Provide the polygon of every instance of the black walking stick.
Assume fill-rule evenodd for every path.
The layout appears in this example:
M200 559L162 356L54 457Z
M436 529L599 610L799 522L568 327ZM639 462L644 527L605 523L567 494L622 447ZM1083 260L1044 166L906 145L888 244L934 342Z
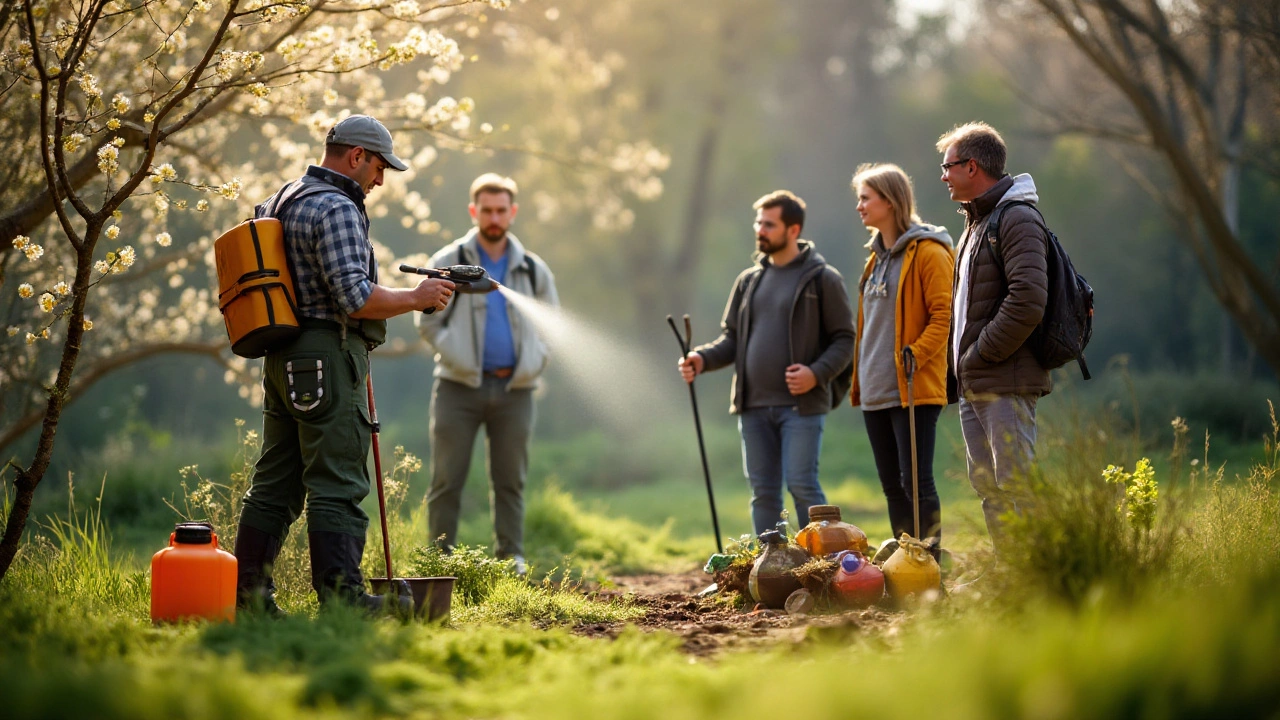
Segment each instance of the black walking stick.
M711 480L696 397L696 393L693 383L688 383L696 429L702 465L710 506L711 515L717 548L717 552L723 553L723 549ZM686 336L682 337L671 314L667 316L667 321L676 336L682 352L682 358L687 358L690 351L691 339L691 323L689 315L683 315Z

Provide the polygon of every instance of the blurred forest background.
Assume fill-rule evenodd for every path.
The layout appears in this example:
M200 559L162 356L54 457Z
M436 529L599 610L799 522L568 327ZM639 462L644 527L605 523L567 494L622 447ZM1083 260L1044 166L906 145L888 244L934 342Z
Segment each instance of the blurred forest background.
M713 338L732 280L751 260L753 200L774 188L790 188L809 203L805 234L853 286L865 260L867 233L858 220L849 181L860 162L895 162L914 178L921 217L960 235L963 223L939 178L936 138L958 123L981 119L1001 130L1010 148L1008 171L1034 175L1044 215L1096 292L1095 330L1088 354L1095 379L1087 384L1068 366L1041 415L1118 416L1155 448L1168 444L1173 417L1186 418L1194 444L1206 430L1227 447L1250 453L1268 427L1266 400L1280 396L1260 331L1223 303L1238 280L1214 263L1167 158L1156 144L1143 139L1141 118L1039 3L864 0L566 0L528 1L491 15L457 40L470 63L445 88L453 97L471 97L487 131L472 143L440 142L405 187L431 209L410 218L380 190L370 197L374 237L400 258L433 252L468 229L467 186L482 171L510 174L521 186L515 234L551 264L565 309L580 323L581 345L557 357L539 406L532 483L556 482L602 495L672 482L701 484L688 400L674 367L678 351L664 318L690 313L696 343ZM261 415L213 357L154 352L112 371L74 400L61 424L45 501L64 496L67 473L96 490L103 476L119 519L162 517L162 497L178 491L180 466L199 463L208 477L227 465L237 417L257 427ZM1243 252L1275 288L1278 264L1275 219L1280 206L1280 148L1273 73L1268 86L1252 87L1250 112L1228 138L1232 159L1219 189ZM385 456L395 444L426 459L432 360L406 316L390 323L396 342L375 353L373 365ZM735 420L727 415L728 371L697 382L717 486L742 488ZM857 474L874 484L869 455L847 457L865 442L858 411L844 406L829 418L823 476ZM243 122L222 143L198 148L201 155L252 171L255 156L265 152L261 126ZM175 241L220 234L224 219L247 216L259 198L243 193L224 216L188 215L170 220ZM954 411L944 416L940 465L961 469ZM619 151L607 157L580 151L601 145L632 150L651 172L637 178ZM483 467L476 463L467 503L476 512L485 507ZM410 69L387 80L388 92L412 92L416 76ZM226 340L216 313L198 332L210 344ZM1175 27L1179 37L1204 37L1191 55L1212 54L1212 35ZM29 456L33 432L0 449L0 453ZM726 534L746 531L745 507L734 506ZM15 401L0 409L6 427L31 408ZM212 276L196 268L186 286L212 286ZM1228 69L1222 93L1244 88ZM1234 126L1229 97L1218 111ZM284 176L302 172L302 160L289 163ZM262 118L286 130L288 120Z

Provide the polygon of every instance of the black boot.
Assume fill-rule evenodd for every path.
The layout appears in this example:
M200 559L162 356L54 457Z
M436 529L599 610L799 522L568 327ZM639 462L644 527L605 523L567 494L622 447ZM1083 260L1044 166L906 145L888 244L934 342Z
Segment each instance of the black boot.
M275 586L272 576L272 568L282 548L282 540L241 522L237 530L234 554L237 559L238 572L236 602L238 610L263 612L272 616L283 616L282 612L275 601Z
M360 567L365 541L364 537L329 531L312 531L308 533L313 587L322 606L335 602L345 602L365 609L374 614L388 614L411 615L413 610L412 598L407 583L401 581L397 585L395 594L371 595L366 593Z

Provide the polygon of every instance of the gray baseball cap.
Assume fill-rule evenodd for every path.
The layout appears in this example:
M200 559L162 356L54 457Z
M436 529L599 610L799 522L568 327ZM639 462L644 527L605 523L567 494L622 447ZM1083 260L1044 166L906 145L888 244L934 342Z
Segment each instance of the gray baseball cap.
M326 137L326 144L338 144L362 147L381 156L393 170L402 171L408 170L408 165L392 152L392 136L388 129L378 120L366 115L351 115L335 124L329 131Z

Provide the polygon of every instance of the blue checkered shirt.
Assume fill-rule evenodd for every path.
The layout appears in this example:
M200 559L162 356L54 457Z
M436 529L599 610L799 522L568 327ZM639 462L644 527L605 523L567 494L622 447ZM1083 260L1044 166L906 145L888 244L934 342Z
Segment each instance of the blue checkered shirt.
M289 204L279 218L282 224L287 253L295 278L298 308L302 316L346 323L346 317L364 307L377 281L377 267L369 234L369 222L364 206L365 193L355 181L329 169L311 165L300 181L304 183L326 182L341 191L320 193L304 197ZM265 217L272 199L254 208L256 217Z

